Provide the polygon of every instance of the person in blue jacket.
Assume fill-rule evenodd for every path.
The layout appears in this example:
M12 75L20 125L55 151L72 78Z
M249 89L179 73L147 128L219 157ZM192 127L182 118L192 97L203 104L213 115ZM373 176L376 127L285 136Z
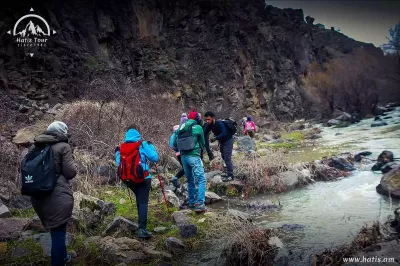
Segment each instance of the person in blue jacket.
M149 194L151 186L151 175L150 173L142 183L127 183L128 187L134 192L136 199L137 208L138 212L138 223L139 227L138 232L138 237L140 238L147 239L152 237L151 233L147 231L147 216L148 210ZM143 141L139 149L140 155L140 159L143 167L145 171L148 171L149 169L148 161L155 163L159 162L158 161L158 154L156 149L154 145L149 141ZM133 143L142 140L141 136L139 132L135 126L131 126L126 133L124 143ZM120 161L120 154L119 147L117 147L115 152L116 154L116 164L118 168Z

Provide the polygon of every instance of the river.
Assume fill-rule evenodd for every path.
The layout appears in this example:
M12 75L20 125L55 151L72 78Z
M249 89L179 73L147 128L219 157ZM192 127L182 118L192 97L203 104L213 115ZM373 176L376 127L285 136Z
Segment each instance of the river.
M375 189L383 174L370 171L372 164L357 164L357 169L348 177L333 182L318 182L303 188L280 194L260 194L248 200L268 200L276 203L280 202L283 207L280 211L269 213L255 219L256 224L266 228L280 227L284 224L301 224L305 228L284 233L282 237L283 242L290 252L290 265L312 265L312 254L325 249L342 245L351 241L363 225L377 220L385 221L388 215L393 215L393 210L400 205L398 199L390 202L389 198L378 194ZM386 120L389 125L381 127L371 128L372 119L365 119L358 123L345 128L326 128L319 125L322 130L322 137L315 146L297 150L293 155L301 158L302 153L313 154L326 153L326 150L333 150L343 152L354 152L362 150L367 150L374 153L369 157L375 159L384 150L389 150L399 157L400 151L400 108L388 114L394 118Z

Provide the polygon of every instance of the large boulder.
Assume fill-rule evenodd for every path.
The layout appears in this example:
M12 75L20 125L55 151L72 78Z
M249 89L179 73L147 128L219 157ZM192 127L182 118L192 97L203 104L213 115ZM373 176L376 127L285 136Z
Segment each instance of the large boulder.
M81 230L94 229L98 227L103 223L104 217L100 212L99 210L92 210L86 207L84 207L84 208L76 210L76 209L73 210L72 217L70 221L69 222L69 227L74 229Z
M250 209L251 210L270 212L279 210L280 206L277 205L269 201L266 201L254 200L246 203L246 207Z
M0 241L4 241L15 240L19 238L23 230L26 228L30 221L30 219L24 218L0 218Z
M107 165L109 164L105 165L102 165L95 167L94 172L99 176L100 184L104 185L111 184L115 184L118 179L116 166L112 165Z
M220 201L223 199L215 193L210 191L206 191L205 198L205 203L208 204L209 204Z
M35 216L31 219L30 223L29 223L27 228L33 230L37 231L38 232L45 232L47 231L43 226L40 219L36 213Z
M222 171L216 170L217 171L212 171L205 173L206 180L209 181L215 177L217 175L221 175L222 173Z
M375 119L375 120L371 125L371 127L377 127L389 125L387 123L380 118L379 119Z
M165 195L168 203L172 204L174 207L179 208L181 205L180 199L177 196L173 191L169 190L165 190ZM160 194L160 197L162 197L164 196Z
M182 224L178 226L179 228L179 233L182 238L189 238L194 236L197 235L198 231L198 229L197 225L193 224Z
M347 122L352 122L352 120L353 120L351 115L345 112L343 112L340 116L336 117L336 120Z
M390 162L386 164L381 167L381 169L380 169L383 174L385 174L389 172L393 169L399 166L396 162Z
M105 216L114 214L116 210L116 207L114 203L110 202L106 202L97 198L83 194L79 192L75 192L74 195L74 210L80 210L78 209L88 208L94 211L96 210L100 212L100 214Z
M184 224L189 224L190 222L190 220L188 216L191 212L190 210L185 210L181 211L177 211L172 214L172 218L174 223L178 225L178 226Z
M182 168L181 164L180 163L175 157L169 156L168 159L168 165L171 170L178 170Z
M370 169L373 171L377 171L381 170L382 167L388 163L393 162L394 160L394 156L393 152L386 150L385 150L378 156L376 164Z
M356 169L352 163L346 159L341 157L332 157L324 160L324 163L339 170L344 171L352 171L356 170Z
M366 151L361 151L357 153L354 156L354 157L355 162L359 162L363 159L361 158L368 156L372 154L372 152Z
M347 176L347 172L343 171L340 170L325 164L320 163L316 163L313 168L314 180L319 181L328 181L335 180L342 177Z
M39 242L43 249L43 255L47 257L50 257L51 255L51 249L52 245L51 234L49 233L42 233L33 236L33 240ZM73 241L74 239L74 236L70 233L67 232L66 239L66 243L68 247Z
M110 261L116 263L131 263L148 259L149 257L143 251L142 245L139 240L129 238L127 237L115 238L107 236L97 241L97 245L98 243L102 256L103 256Z
M245 152L256 151L257 149L256 145L255 140L249 137L249 136L245 136L243 137L239 137L238 140L238 147L239 151Z
M236 179L232 181L227 182L223 182L222 180L222 176L218 175L217 175L212 179L210 180L209 185L209 189L216 192L220 194L230 195L233 193L234 195L231 196L237 196L238 193L242 192L244 187L244 183L241 181Z
M400 166L398 166L387 173L383 175L383 176L380 182L380 187L378 184L377 191L377 192L383 195L389 196L400 199Z
M107 227L103 232L102 235L109 235L116 232L117 231L120 233L124 232L129 233L135 232L138 228L138 224L135 223L129 220L119 216L117 216Z
M144 244L137 240L126 237L122 237L116 238L108 236L102 238L98 236L94 236L86 239L84 244L87 249L92 245L98 246L100 253L104 259L108 261L108 264L113 265L126 265L135 264L141 265L146 263L149 259L168 260L168 261L172 259L172 255L168 253L154 250L151 245Z
M177 238L173 237L170 237L166 239L165 242L166 249L171 252L175 253L183 251L185 249L185 245L183 241Z
M6 205L5 206L1 200L0 201L0 218L7 218L11 217L11 214L9 210Z
M327 124L329 126L336 126L341 124L341 121L334 119L332 119L328 121Z
M12 197L9 204L9 207L13 209L20 209L24 210L32 208L32 205L31 200L29 196L17 195L13 197Z
M289 261L289 252L287 248L285 248L283 243L278 237L274 236L273 236L268 239L268 245L275 249L276 254L274 257L274 265L288 265Z
M192 213L191 210L184 210L180 211L177 211L172 214L172 218L174 223L178 226L180 236L184 238L188 238L193 236L197 234L198 230L197 226L191 223L189 218L188 215Z
M237 210L233 209L229 209L228 211L228 215L230 215L232 217L241 221L251 221L250 215L244 212Z
M277 185L283 189L280 190L284 191L292 189L298 186L302 181L303 176L302 176L301 172L297 171L293 171L289 170L278 174L279 185Z
M1 200L7 203L12 199L13 195L15 195L19 193L19 192L16 186L13 182L9 181L6 182L1 184L0 185L0 200Z

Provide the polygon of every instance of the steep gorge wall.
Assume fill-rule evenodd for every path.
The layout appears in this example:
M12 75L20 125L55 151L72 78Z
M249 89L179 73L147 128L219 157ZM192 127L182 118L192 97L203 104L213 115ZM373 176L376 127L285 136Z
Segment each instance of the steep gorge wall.
M31 105L53 104L66 98L80 97L85 86L95 79L111 75L122 77L128 86L150 88L156 93L160 93L177 100L183 100L186 105L194 105L201 109L212 108L217 111L238 109L261 115L273 114L280 120L290 120L308 115L303 112L304 96L301 86L301 77L306 74L309 63L351 52L354 47L373 46L355 41L337 32L323 29L306 23L301 10L280 9L265 5L262 0L238 1L171 0L167 1L104 0L96 1L73 0L69 1L51 0L33 4L36 13L46 18L50 25L59 33L51 38L49 46L35 51L35 57L26 57L24 51L15 45L7 32L19 17L27 13L31 6L17 0L0 9L0 91L8 96L11 108L21 108L21 101L29 111Z

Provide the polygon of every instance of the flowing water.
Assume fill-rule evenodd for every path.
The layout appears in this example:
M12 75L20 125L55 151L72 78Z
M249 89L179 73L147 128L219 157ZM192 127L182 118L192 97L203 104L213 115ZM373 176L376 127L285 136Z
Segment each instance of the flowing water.
M357 166L358 170L354 171L351 176L333 182L317 182L304 188L285 193L269 195L265 194L255 196L252 200L269 200L276 203L279 201L283 206L280 211L269 213L255 220L259 225L267 228L280 227L284 224L302 224L304 228L288 232L283 235L282 240L290 252L291 265L312 265L312 256L315 252L341 245L351 241L363 225L377 220L386 221L388 215L393 215L393 210L400 205L398 199L390 202L389 198L378 194L375 189L380 181L382 174L369 171L372 165L363 164ZM323 138L313 147L297 151L294 155L300 158L304 154L319 154L322 149L324 153L328 150L342 150L352 151L367 150L374 153L368 157L375 159L384 150L390 150L398 157L400 157L400 124L395 124L400 122L400 108L389 114L394 118L386 120L389 126L371 128L372 119L366 119L357 124L344 128L321 128Z

